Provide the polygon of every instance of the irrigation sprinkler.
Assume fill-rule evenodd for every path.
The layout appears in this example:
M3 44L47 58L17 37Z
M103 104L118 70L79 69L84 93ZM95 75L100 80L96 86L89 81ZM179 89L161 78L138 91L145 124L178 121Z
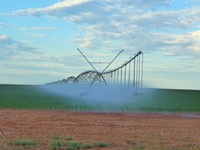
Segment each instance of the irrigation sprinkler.
M95 82L103 83L106 85L116 85L121 92L127 90L132 90L133 88L133 94L140 95L142 95L143 77L143 63L144 59L143 54L141 51L139 51L133 55L135 56L129 58L129 60L119 66L114 68L115 69L108 70L109 67L117 58L124 50L122 49L109 63L100 61L98 62L92 62L85 56L81 50L77 48L77 49L83 57L93 69L92 71L87 71L83 72L76 77L72 77L72 76L67 79L63 79L62 81L56 81L51 83L77 83L86 82L90 84L86 90L85 89L86 93L87 93L93 85ZM97 64L107 63L108 65L104 68L102 72L99 72L93 65L93 63L99 63Z

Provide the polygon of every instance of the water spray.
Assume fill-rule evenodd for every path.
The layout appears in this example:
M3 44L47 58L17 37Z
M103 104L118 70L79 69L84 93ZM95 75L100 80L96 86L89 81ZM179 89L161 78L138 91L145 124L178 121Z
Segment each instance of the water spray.
M76 77L72 77L72 76L67 79L64 79L61 81L52 82L53 84L58 83L62 84L65 83L70 84L77 83L73 86L77 88L71 88L74 90L78 90L76 89L78 88L82 90L81 95L84 96L90 91L90 95L93 91L95 94L99 90L100 93L103 92L102 94L109 92L113 93L110 89L118 91L115 93L121 93L127 91L128 91L135 95L142 95L143 77L143 53L140 51L137 53L127 61L116 68L106 71L108 68L124 50L122 49L111 61L105 68L102 72L97 71L97 70L88 59L81 51L81 50L77 48L77 49L93 69L92 71L86 71L80 74ZM94 89L98 90L94 92ZM71 89L70 91L74 93ZM91 89L92 86L92 91Z

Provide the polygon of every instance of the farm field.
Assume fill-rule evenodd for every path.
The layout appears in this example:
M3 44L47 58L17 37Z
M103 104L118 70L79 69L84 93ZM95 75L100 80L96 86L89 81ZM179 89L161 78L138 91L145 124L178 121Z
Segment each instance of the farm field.
M1 138L0 150L4 147L16 150L32 149L45 150L56 149L63 150L78 149L117 150L174 150L200 150L200 114L166 114L144 113L97 113L61 111L35 110L0 110L0 126L4 133L5 134L0 134Z
M200 150L200 91L194 90L148 89L146 89L142 95L138 95L128 99L124 99L120 102L111 100L109 103L102 103L98 101L85 100L49 92L41 86L23 85L0 85L0 149L18 150L31 149L36 149L41 150L46 149L59 150L82 149L117 150L143 150L147 149L158 150Z
M71 97L57 93L50 92L43 88L46 86L26 85L0 85L0 109L28 109L64 110L87 111L91 111L122 112L200 112L200 91L196 90L183 90L161 89L145 89L142 95L134 95L128 98L122 98L116 102L115 99L105 98L98 100L85 100L78 98Z

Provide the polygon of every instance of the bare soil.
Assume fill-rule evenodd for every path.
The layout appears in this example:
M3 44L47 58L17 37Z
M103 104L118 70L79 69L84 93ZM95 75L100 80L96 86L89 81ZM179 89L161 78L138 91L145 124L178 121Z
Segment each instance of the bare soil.
M4 131L4 135L0 134L1 138L3 136L12 143L17 140L34 140L38 142L37 146L32 149L46 150L51 149L51 143L55 140L52 135L59 135L61 140L65 142L67 137L72 137L71 141L76 141L86 143L90 143L94 145L100 142L105 143L109 143L109 145L103 148L95 147L92 149L113 150L127 150L136 148L141 149L192 149L196 150L200 149L200 114L186 114L180 113L176 114L136 113L110 113L88 112L52 111L42 110L0 110L0 129Z

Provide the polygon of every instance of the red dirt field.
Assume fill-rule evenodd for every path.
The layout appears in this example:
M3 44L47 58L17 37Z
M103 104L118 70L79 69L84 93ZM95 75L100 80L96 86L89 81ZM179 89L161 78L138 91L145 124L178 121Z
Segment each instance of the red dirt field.
M4 135L0 133L1 139L6 139L12 142L19 140L32 140L37 141L38 144L31 148L40 150L51 149L51 143L56 139L53 139L53 135L59 136L62 141L68 142L75 141L94 144L92 149L107 150L115 150L144 149L170 149L189 149L200 150L200 114L159 114L149 113L151 114L143 113L104 113L57 111L35 110L0 110L0 128L4 133ZM99 142L110 144L103 148L95 146ZM66 137L72 137L71 141L67 141ZM1 141L0 150L3 145Z

